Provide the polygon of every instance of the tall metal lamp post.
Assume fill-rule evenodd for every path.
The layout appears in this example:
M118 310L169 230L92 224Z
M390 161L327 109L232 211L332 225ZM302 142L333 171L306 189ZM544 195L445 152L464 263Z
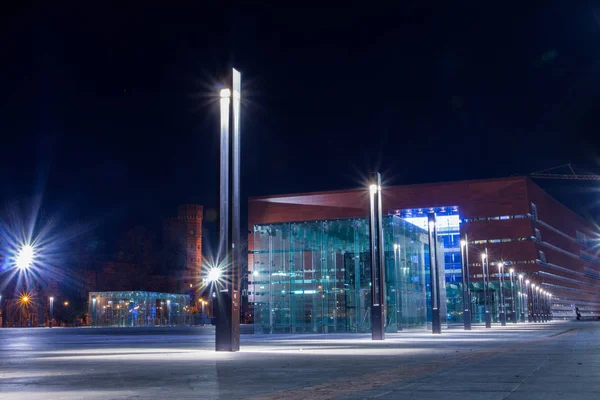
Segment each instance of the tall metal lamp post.
M522 273L518 275L519 285L519 292L520 296L519 299L519 303L520 321L524 323L525 321L525 306L526 298L525 293L523 289L523 282L524 276Z
M226 264L229 273L225 276L225 284L216 297L216 330L215 345L216 351L239 351L240 337L240 269L241 265L240 238L240 114L241 88L241 73L233 68L228 83L231 87L220 90L220 211L219 236L220 262Z
M541 290L542 306L542 320L543 322L547 322L548 320L547 293L545 290Z
M369 209L369 229L371 256L372 307L371 308L371 320L372 340L385 340L385 270L384 245L382 217L381 178L379 172L371 174L369 185L370 208Z
M435 213L432 212L428 214L428 232L429 250L430 268L431 294L432 334L441 334L440 295L440 288L438 264L437 245L437 235L436 218Z
M531 283L529 279L525 280L526 288L525 292L526 296L527 317L527 319L529 323L533 322L533 311L532 294L530 297L530 289ZM531 289L531 292L533 292L533 289Z
M462 275L463 295L463 308L464 330L471 330L471 297L469 277L468 247L468 237L465 233L464 238L460 243L461 245Z
M545 314L545 293L543 289L541 289L541 285L538 294L539 298L538 303L539 301L539 316L540 322L544 322L546 321Z
M505 302L504 283L504 265L503 261L498 263L499 277L500 300L500 307L499 314L501 326L506 326L506 306Z
M511 321L515 324L517 323L516 316L516 298L515 281L513 277L515 272L513 268L510 268L509 271L510 284L511 302Z
M52 328L53 326L53 316L54 302L54 298L55 297L51 296L49 298L49 328Z
M533 317L533 322L538 322L538 312L537 305L538 305L537 301L537 297L538 297L536 292L538 287L535 283L531 283L531 314Z
M481 254L482 260L482 271L484 294L484 314L485 324L486 328L491 328L491 316L489 308L489 276L488 272L489 264L487 248L486 248L484 253Z

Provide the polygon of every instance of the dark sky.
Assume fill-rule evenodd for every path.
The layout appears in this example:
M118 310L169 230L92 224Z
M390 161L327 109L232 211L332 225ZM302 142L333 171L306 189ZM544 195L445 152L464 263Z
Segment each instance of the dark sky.
M600 3L577 1L499 3L491 7L488 2L420 1L406 1L394 8L374 8L375 2L346 3L345 8L287 8L264 4L234 8L224 7L230 2L199 2L191 8L109 7L62 6L56 1L51 6L5 9L0 29L0 105L1 159L0 180L4 202L33 195L43 195L44 207L69 219L93 220L117 230L128 224L172 214L179 203L198 202L210 208L217 205L218 108L215 96L227 67L233 65L243 72L243 192L246 196L355 187L360 184L360 176L374 170L382 171L387 182L397 184L494 177L529 173L572 161L583 172L598 172L600 104ZM539 184L583 214L589 211L600 193L591 184L543 181Z

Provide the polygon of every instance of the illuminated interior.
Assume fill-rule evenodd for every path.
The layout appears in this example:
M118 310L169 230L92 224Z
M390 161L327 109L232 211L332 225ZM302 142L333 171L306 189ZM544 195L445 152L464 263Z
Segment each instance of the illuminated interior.
M137 291L139 292L90 292L89 297L89 313L91 326L135 327L142 326L176 326L189 324L189 316L190 296L186 295Z

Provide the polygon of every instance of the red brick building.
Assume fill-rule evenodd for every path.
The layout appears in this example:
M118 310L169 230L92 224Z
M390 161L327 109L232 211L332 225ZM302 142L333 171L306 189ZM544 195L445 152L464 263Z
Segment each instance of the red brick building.
M460 235L469 235L470 273L474 280L481 279L481 263L480 254L487 248L490 259L503 261L552 294L554 315L574 317L574 307L579 308L583 314L600 314L600 258L591 245L593 240L597 241L600 235L595 224L583 218L554 199L526 177L383 187L383 209L386 214L408 209L457 206L460 214ZM256 197L249 199L249 232L253 231L255 225L260 224L300 221L329 220L343 218L364 217L368 215L368 189L349 190ZM254 262L254 236L249 233L249 271L251 275Z
M163 235L166 254L166 261L169 270L175 269L179 271L180 281L179 287L174 289L176 293L186 293L198 287L202 274L202 238L203 216L203 206L190 204L178 206L177 216L172 218L165 218L163 222Z

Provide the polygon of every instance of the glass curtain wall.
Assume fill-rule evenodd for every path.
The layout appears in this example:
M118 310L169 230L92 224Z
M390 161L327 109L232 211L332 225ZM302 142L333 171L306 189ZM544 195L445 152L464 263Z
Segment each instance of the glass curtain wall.
M443 283L445 288L442 292L442 296L446 296L441 305L447 309L441 314L447 317L447 323L462 322L462 262L460 246L460 219L458 207L437 207L435 208L426 208L395 210L391 214L399 217L410 223L426 231L428 222L427 217L427 213L434 212L436 215L436 222L438 241L438 258L444 261L441 267L444 271L445 278Z
M254 263L248 289L253 292L255 333L307 333L370 332L371 282L370 247L368 232L368 220L364 218L257 225L254 229ZM386 330L391 331L412 327L425 328L427 321L427 304L430 290L429 281L429 249L427 231L397 216L386 216L384 220L386 303ZM444 269L440 268L441 288L445 286ZM438 251L443 251L443 240L438 236ZM442 308L446 304L444 288L442 292Z
M179 326L188 324L190 296L186 295L149 292L90 292L89 297L89 315L92 326L109 326L128 327L151 326Z

